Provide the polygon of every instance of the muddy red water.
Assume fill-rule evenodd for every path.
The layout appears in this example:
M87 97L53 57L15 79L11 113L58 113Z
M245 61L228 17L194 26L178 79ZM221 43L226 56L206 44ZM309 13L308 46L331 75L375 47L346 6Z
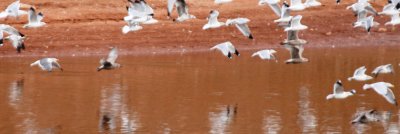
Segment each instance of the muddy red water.
M361 88L364 83L371 83L377 81L386 81L398 86L399 82L398 73L379 76L377 79L366 82L347 82L347 77L351 76L356 68L365 65L369 72L378 65L391 63L398 72L399 54L400 48L387 46L356 47L341 48L306 48L305 57L309 58L311 62L304 64L288 65L283 62L289 56L287 51L277 47L279 63L249 57L253 51L244 51L240 57L234 57L231 61L218 52L213 51L202 53L177 55L139 56L123 56L117 61L124 66L116 70L96 72L100 57L59 57L65 71L44 72L36 68L30 68L29 64L38 58L1 58L0 69L0 133L184 133L321 133L335 132L350 133L363 132L370 133L399 132L398 108L386 102L384 98L372 91L363 91ZM354 125L350 124L353 114L361 110L367 110L373 108L383 113L388 113L388 119L383 121L364 125ZM325 100L326 95L332 92L333 83L338 79L342 80L346 89L356 89L358 94L344 100ZM393 90L397 98L399 92L396 86Z

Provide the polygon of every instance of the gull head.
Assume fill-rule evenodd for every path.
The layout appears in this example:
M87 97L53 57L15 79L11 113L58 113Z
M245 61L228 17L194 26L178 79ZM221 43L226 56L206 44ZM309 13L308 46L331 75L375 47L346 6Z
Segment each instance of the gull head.
M351 95L352 95L356 94L356 90L353 89L350 91Z

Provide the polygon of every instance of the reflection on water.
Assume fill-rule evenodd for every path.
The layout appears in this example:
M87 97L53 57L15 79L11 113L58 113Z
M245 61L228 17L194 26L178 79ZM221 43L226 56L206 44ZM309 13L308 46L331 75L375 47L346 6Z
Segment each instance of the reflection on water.
M213 134L218 134L225 133L227 130L232 120L233 117L234 119L234 114L232 110L231 110L229 106L227 107L222 107L222 106L218 108L218 111L220 112L211 112L209 113L209 117L211 128L211 129L209 132Z
M311 101L309 100L310 94L310 93L309 89L305 87L301 87L299 90L299 102L298 100L299 108L298 121L303 133L314 133L316 132L316 128L318 124L317 119L315 115L316 111L311 107Z
M279 113L275 111L271 111L266 113L266 117L264 119L264 126L266 126L262 129L264 129L264 133L267 134L278 134L282 127L281 126L281 120L282 120L280 116L279 117Z
M136 131L139 126L138 120L135 112L130 112L127 106L125 101L126 97L124 96L121 84L114 84L108 87L103 87L101 91L100 114L100 118L99 122L100 132L121 133L133 133ZM117 131L117 125L120 124L120 131Z
M49 73L28 67L34 58L22 58L17 61L12 58L0 58L0 90L0 114L0 133L103 133L238 133L347 133L398 133L400 128L399 113L397 108L389 104L380 96L373 92L365 92L361 90L363 82L353 82L343 81L347 89L357 89L357 94L344 100L338 100L326 101L325 96L332 92L332 82L338 79L344 79L353 74L354 68L365 65L370 70L378 65L390 63L396 66L400 60L398 53L400 47L385 47L373 55L364 54L376 48L358 48L359 53L350 48L330 49L308 49L306 55L312 61L305 64L287 65L283 63L268 62L253 58L250 51L243 51L241 56L230 60L214 53L185 54L181 56L174 55L127 57L121 56L119 61L124 67L118 69L98 72L94 69L98 66L98 57L83 57L78 60L74 57L59 57L66 71ZM350 124L351 116L358 111L374 108L382 112L384 120L380 122L367 124L355 125ZM400 78L397 74L380 76L376 81L385 81L398 85ZM240 104L240 112L235 115L232 109L236 103ZM288 53L278 53L278 57L289 57ZM398 96L399 91L394 88L393 92ZM276 51L287 51L282 48ZM394 66L397 71L400 67Z

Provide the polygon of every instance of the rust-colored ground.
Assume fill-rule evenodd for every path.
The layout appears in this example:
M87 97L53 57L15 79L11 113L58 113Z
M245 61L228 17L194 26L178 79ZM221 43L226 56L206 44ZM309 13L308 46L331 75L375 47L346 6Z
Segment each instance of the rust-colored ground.
M286 38L283 29L278 28L273 22L276 17L268 6L258 6L258 0L235 0L231 3L220 5L215 5L212 0L186 0L190 8L190 13L198 17L196 19L180 23L174 22L166 17L166 0L146 0L155 10L155 18L161 22L153 25L145 25L143 30L122 35L121 29L125 22L121 19L127 14L125 7L128 3L124 0L111 1L83 0L56 1L51 0L22 0L23 3L34 5L40 11L44 13L47 26L39 29L22 29L23 24L27 22L26 15L19 19L0 20L0 23L9 24L19 29L29 37L26 42L27 50L18 54L7 41L5 46L0 48L0 56L4 57L11 56L73 56L98 55L105 55L109 47L116 46L120 48L121 53L130 55L143 54L178 53L196 51L203 51L216 44L231 40L240 49L251 49L279 47L279 42ZM323 6L307 9L301 12L292 12L292 15L299 14L303 15L302 23L310 27L307 31L301 32L301 37L309 42L308 47L315 46L347 46L370 45L395 45L400 39L396 36L400 34L399 29L392 30L391 26L382 25L391 18L387 16L378 16L374 19L381 24L378 28L374 28L369 36L364 29L354 29L351 24L356 19L349 10L344 9L354 1L343 1L340 5L336 5L334 0L322 0ZM220 21L225 21L229 18L246 17L251 20L249 25L254 35L254 40L246 39L234 26L204 31L200 28L206 23L206 18L211 9L216 9L220 11ZM14 0L1 0L0 9L4 9ZM385 3L386 2L371 2L379 12ZM176 18L176 11L172 14Z

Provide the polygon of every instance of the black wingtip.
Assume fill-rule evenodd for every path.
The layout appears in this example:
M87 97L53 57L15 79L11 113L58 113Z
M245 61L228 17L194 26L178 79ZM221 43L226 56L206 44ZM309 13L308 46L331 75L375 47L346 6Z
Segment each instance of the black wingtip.
M240 56L240 52L239 54L238 50L235 49L235 54L238 56Z
M371 28L370 26L367 30L368 34L369 32L370 34Z
M343 86L340 80L337 80L336 83L337 84L341 86Z
M21 45L21 49L25 50L25 44L23 42Z
M230 52L229 51L227 57L230 59L232 59L232 56Z
M32 7L30 7L30 10L34 11L36 10Z
M400 9L400 3L397 3L396 8L396 9Z
M126 6L126 10L129 11L129 6Z
M38 13L39 16L43 16L43 13L41 12Z
M149 15L153 17L154 17L154 13L150 14Z
M0 39L0 45L4 44L3 43L3 39L4 38Z
M22 37L26 36L20 32L19 31L19 35Z
M248 38L250 39L254 39L251 33Z

